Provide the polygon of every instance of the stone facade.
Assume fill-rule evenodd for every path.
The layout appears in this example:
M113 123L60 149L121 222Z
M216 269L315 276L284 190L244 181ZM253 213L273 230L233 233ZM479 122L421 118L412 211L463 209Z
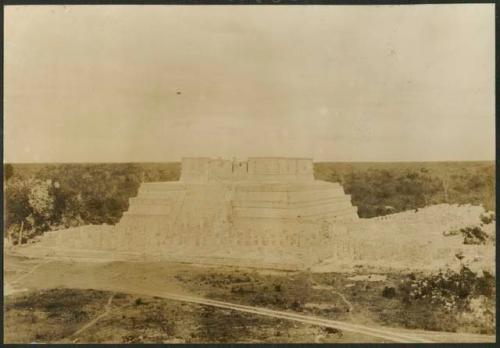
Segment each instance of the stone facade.
M454 253L463 247L460 237L453 240L443 238L443 231L467 226L478 220L482 207L440 205L375 219L359 219L356 208L352 206L350 196L345 194L340 184L314 180L312 160L291 158L250 158L247 162L204 158L189 158L182 161L181 181L142 183L137 196L130 199L129 209L116 226L89 226L47 233L40 244L53 252L74 254L76 250L97 251L124 258L135 256L181 261L289 269L306 269L324 260L330 260L339 271L355 265L378 264L405 267L432 265L435 260L454 259Z
M234 181L253 181L276 182L303 181L309 181L313 180L313 164L312 159L306 158L249 158L248 161L242 161L222 159L202 158L184 158L182 161L182 172L180 181L185 182L208 182L225 181L229 180Z
M345 230L345 223L358 219L357 212L339 184L314 180L312 159L300 158L250 158L246 161L203 158L184 158L180 181L168 182L143 183L136 197L131 198L128 210L115 227L83 228L71 236L58 232L57 245L62 247L107 250L114 252L133 252L148 255L154 255L168 259L221 260L231 264L248 264L287 268L300 268L320 259L323 239L333 238L333 229L338 234Z

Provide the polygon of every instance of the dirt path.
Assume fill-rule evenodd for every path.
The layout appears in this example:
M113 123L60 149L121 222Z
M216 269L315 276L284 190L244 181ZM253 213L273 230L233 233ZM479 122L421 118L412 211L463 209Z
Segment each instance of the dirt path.
M14 279L16 286L22 286L29 289L59 288L92 289L146 296L154 296L172 300L210 306L275 318L285 319L308 324L338 329L344 331L380 338L389 342L406 343L457 342L495 342L495 336L465 334L441 333L369 326L305 315L294 312L275 310L232 303L204 298L193 294L188 294L182 289L171 283L168 279L164 279L169 271L171 275L174 270L165 267L160 273L160 268L155 268L150 265L137 264L133 266L129 264L123 264L119 267L105 263L98 265L90 265L76 262L70 263L53 263L42 261L26 273ZM88 324L88 328L109 312L109 306L105 312ZM133 273L131 267L138 267ZM87 329L83 326L80 330ZM10 280L6 279L8 285Z
M113 298L114 298L115 294L112 294L106 303L104 312L86 324L74 333L72 336L73 337L78 335L89 328L93 326L101 319L107 315L108 315L111 310L111 306Z
M26 278L32 274L39 268L51 262L54 262L51 260L46 260L37 264L26 272L21 274L21 275L8 283L12 284L10 285L19 283L20 281ZM25 271L25 269L20 268L22 267L17 266L18 269L21 270Z
M343 294L339 292L334 290L329 290L333 293L339 296L348 307L349 308L349 312L352 313L354 309L353 305L347 299Z
M286 319L303 323L338 329L348 332L352 332L388 340L389 342L406 343L431 343L434 341L414 335L401 334L388 329L375 328L338 321L288 312L268 309L266 308L249 306L197 297L157 291L143 291L139 288L133 289L116 289L117 291L126 292L144 295L161 297L167 299L205 305L248 313L256 314L275 318Z
M330 286L322 285L314 281L312 281L313 285L313 289L324 290L328 291L340 297L343 302L345 303L349 310L350 314L352 314L354 307L350 301L341 293L335 290Z

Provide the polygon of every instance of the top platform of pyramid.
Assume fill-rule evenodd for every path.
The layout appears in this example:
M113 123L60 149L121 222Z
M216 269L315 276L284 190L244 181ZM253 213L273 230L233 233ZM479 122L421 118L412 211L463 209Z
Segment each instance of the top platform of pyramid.
M195 182L199 183L225 181L246 181L269 182L310 182L314 181L312 158L267 157L252 157L245 161L231 160L227 159L202 157L192 158L183 158L182 163L182 168L180 181L185 182Z

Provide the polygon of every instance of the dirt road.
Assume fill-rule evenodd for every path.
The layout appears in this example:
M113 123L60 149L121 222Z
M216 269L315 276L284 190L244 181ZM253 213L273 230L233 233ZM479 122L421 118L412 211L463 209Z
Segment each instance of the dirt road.
M248 306L196 297L158 291L144 291L144 289L137 288L132 290L132 293L143 295L155 296L173 300L212 306L220 308L229 309L242 312L262 315L274 318L286 319L308 324L334 328L344 331L362 334L383 339L390 342L405 343L432 343L433 341L418 336L398 333L392 330L372 328L362 325L358 325L315 317L282 311L273 310L259 307ZM117 291L130 293L131 289L114 289Z
M495 336L406 330L391 328L361 325L291 312L244 305L208 299L192 294L186 294L185 289L170 281L173 277L167 276L179 271L179 266L166 265L153 267L146 264L136 263L132 265L125 263L72 262L53 260L49 263L47 260L29 261L31 268L21 267L25 262L21 259L11 258L5 265L6 270L14 270L18 270L13 273L7 272L5 278L5 286L14 291L18 289L70 288L103 290L149 296L154 296L172 300L193 303L266 316L285 319L303 323L339 329L345 331L379 338L388 342L407 343L454 342L495 342ZM133 265L134 272L129 272Z

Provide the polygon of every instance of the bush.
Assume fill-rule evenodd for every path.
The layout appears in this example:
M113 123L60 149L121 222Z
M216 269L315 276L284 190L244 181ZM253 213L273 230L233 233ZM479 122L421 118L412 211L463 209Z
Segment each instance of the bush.
M327 334L337 335L338 337L342 337L343 335L342 331L340 329L329 327L323 327L322 330Z
M303 311L303 304L297 300L295 300L291 303L290 307L292 310L297 311Z
M396 289L393 287L389 287L385 286L382 292L382 296L386 298L392 299L393 298L396 296Z
M467 245L473 245L486 244L486 243L490 238L490 236L479 227L477 226L473 226L475 227L467 227L460 229L464 237L464 239L463 243Z
M491 213L487 214L481 214L480 217L481 222L485 224L489 224L496 220L495 219L497 218L495 217L495 213Z
M494 333L494 326L489 320L492 316L487 313L495 312L495 277L486 271L479 276L463 265L459 273L450 270L436 274L423 277L409 276L399 287L400 299L406 308L401 311L405 313L412 313L411 317L401 312L403 324L409 328L418 328L432 330L454 331L460 327L468 326L472 331ZM477 313L484 313L479 320Z

